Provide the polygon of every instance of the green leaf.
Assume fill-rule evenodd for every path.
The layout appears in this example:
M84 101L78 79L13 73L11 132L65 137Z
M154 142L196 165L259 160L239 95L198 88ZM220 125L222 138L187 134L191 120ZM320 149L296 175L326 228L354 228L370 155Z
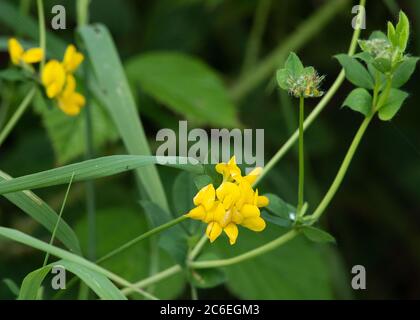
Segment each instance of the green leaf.
M301 61L297 55L293 52L291 52L288 57L285 63L285 67L288 71L292 77L297 78L301 76L304 70L304 67Z
M8 68L10 69L1 70L0 73L0 79L4 79L4 80L13 82L16 81L23 81L27 80L27 78L23 71L19 69L15 68Z
M399 17L399 21L396 27L396 36L398 40L398 45L403 53L406 49L409 37L410 31L410 26L408 18L404 12L400 10Z
M179 173L174 182L172 189L172 201L174 209L175 216L179 216L183 215L187 213L194 207L193 200L194 197L197 193L197 188L194 182L196 177L192 173L188 172ZM189 218L189 221L185 221L185 223L188 227L189 232L192 234L196 231L200 224L200 222ZM207 179L211 179L206 175L202 175L198 177L206 177Z
M377 57L372 61L372 65L378 70L384 74L389 72L392 68L391 60L390 60L386 58Z
M0 194L2 194L29 189L33 189L63 184L67 184L74 173L73 182L89 180L109 176L158 163L159 157L151 156L119 155L108 156L84 161L41 172L35 173L5 181L0 182ZM193 172L200 173L204 172L202 165L180 164L182 158L186 161L187 158L171 157L164 158L172 161L177 164L165 164L168 166L182 168Z
M184 228L179 224L177 224L159 234L159 243L160 247L164 249L167 253L173 257L173 258L178 264L185 265L188 251L188 236ZM141 200L140 203L152 224L153 227L157 227L168 222L174 218L158 206L151 202L146 200Z
M202 175L198 175L194 177L194 183L196 187L196 191L200 190L201 189L209 184L213 183L213 181L211 177L208 175L204 174Z
M290 75L289 71L286 69L279 69L276 74L276 76L277 82L281 89L288 90L289 88L289 86L287 80L289 79Z
M27 190L18 192L4 194L4 197L10 201L35 220L52 233L58 220L58 214L52 209L41 199L33 193ZM75 234L68 224L62 219L61 219L56 232L56 236L67 248L75 253L80 255L81 251L79 243ZM13 178L2 171L0 171L0 183L4 181L9 181Z
M374 82L372 77L363 65L354 58L349 56L345 54L340 54L335 56L344 69L345 71L346 77L350 82L359 87L370 89L374 89Z
M112 274L108 271L89 261L79 256L52 245L46 243L40 240L30 236L17 230L9 228L0 227L0 237L3 237L31 247L46 252L50 253L52 255L87 268L92 271L107 277L116 279L116 276Z
M370 36L369 39L370 40L376 39L387 40L387 36L382 31L376 30L377 31L373 31Z
M348 95L344 102L342 106L346 106L355 111L362 113L365 117L369 115L371 113L372 107L372 97L369 92L365 89L361 88L356 88Z
M77 263L65 260L62 260L36 270L28 274L24 279L22 283L18 299L21 300L33 300L37 299L38 293L42 283L47 275L49 274L53 266L60 266L79 277L84 282L97 294L99 298L107 300L127 300L125 296L120 291L110 280L103 275Z
M161 52L155 52L134 57L127 62L126 67L127 75L130 81L140 86L145 92L175 111L191 119L197 120L201 123L208 123L215 126L230 127L234 127L238 125L237 114L237 110L231 101L227 92L219 76L203 62L193 57L179 53Z
M133 155L142 155L146 156L151 154L146 135L138 115L136 106L131 92L114 43L109 32L105 26L101 25L84 26L78 31L85 45L90 61L98 82L94 92L99 100L107 109L116 126L121 137L129 153ZM159 204L164 209L168 209L168 202L159 176L155 166L151 166L144 170L137 170L136 173L151 200Z
M396 37L396 31L392 23L388 21L387 28L387 37L390 43L395 47L398 45L398 39Z
M297 237L284 245L255 258L225 268L227 279L227 287L237 298L244 299L332 299L332 292L331 281L327 262L316 244L308 241L303 237ZM241 228L237 242L234 246L230 246L225 238L218 240L214 249L225 258L248 252L278 237L283 233L284 229L268 224L264 231L257 233Z
M391 89L389 97L387 102L379 109L378 114L379 118L384 121L387 121L392 119L401 107L405 100L408 96L408 93L405 92L397 89Z
M101 257L105 255L136 237L148 231L148 224L144 215L140 212L138 207L132 208L120 205L116 207L109 207L105 209L98 209L96 220L97 239L96 246L97 256ZM150 276L152 258L150 252L151 248L150 239L146 239L120 253L116 256L101 263L104 268L111 271L132 282L136 282ZM154 284L154 294L161 299L173 299L178 297L183 291L185 284L185 279L183 274L179 273ZM89 242L88 237L89 233L88 220L85 215L81 220L77 221L74 229L80 239L82 248L86 252ZM174 265L174 261L164 250L160 249L158 253L159 263L157 272L164 270ZM131 297L142 298L137 293Z
M322 243L331 242L335 243L336 241L334 237L325 231L315 227L311 226L302 226L301 229L304 235L310 240L314 242L318 242Z
M18 300L35 300L38 298L38 294L41 287L41 285L45 278L52 269L52 265L49 265L33 271L28 274L24 279L21 286L19 293Z
M34 104L37 111L42 117L42 121L50 139L51 139L57 160L61 164L67 163L77 157L85 154L86 148L86 118L83 112L77 116L71 118L55 106L51 107L47 106L42 94L38 92L34 100ZM90 108L92 119L92 135L95 150L98 150L108 142L112 142L117 140L118 136L114 125L105 111L100 105L93 101L84 108Z
M195 287L204 289L213 288L217 286L221 285L226 282L226 274L223 269L219 268L210 268L208 269L198 269L189 271L189 279ZM197 261L204 260L220 259L220 257L213 253L205 253L200 255Z
M275 194L264 194L269 200L269 204L266 208L268 212L264 210L262 213L262 217L266 220L274 224L285 227L291 226L293 224L296 212L296 209L291 205L287 203Z
M399 66L395 71L393 75L392 84L393 88L399 88L405 84L410 78L414 72L416 68L416 65L419 59L419 57L407 57Z

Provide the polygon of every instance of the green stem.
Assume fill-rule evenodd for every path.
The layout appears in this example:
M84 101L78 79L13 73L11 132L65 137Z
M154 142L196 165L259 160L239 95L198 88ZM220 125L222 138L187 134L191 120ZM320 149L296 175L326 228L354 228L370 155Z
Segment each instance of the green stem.
M144 288L150 285L158 282L178 273L182 271L182 267L179 265L175 265L158 273L152 276L135 283L130 287L125 288L121 291L124 295L128 295L134 292L135 292L135 288L139 289Z
M342 69L333 84L321 100L314 109L308 116L304 122L304 130L306 130L318 116L330 101L335 94L338 90L343 82L345 78L345 73L343 69ZM276 164L290 149L298 139L298 130L296 130L290 138L283 145L265 166L263 171L254 184L257 185L265 176ZM361 29L359 28L355 28L349 48L348 55L352 56L355 52ZM365 6L367 0L361 0L360 3L361 6ZM361 22L361 19L357 20Z
M294 230L287 231L288 232L264 245L240 255L231 258L218 260L200 261L195 261L190 263L189 266L194 269L212 268L217 267L222 267L235 264L250 259L254 258L260 255L275 249L289 241L298 235L298 231Z
M300 97L299 118L299 172L298 195L298 199L297 212L300 217L301 211L303 205L304 199L304 130L303 126L304 120L304 97Z
M321 202L315 210L311 217L313 218L313 222L319 219L333 198L342 182L357 148L366 130L374 115L374 112L371 115L365 118L358 130L351 144L335 178L329 189L324 197Z
M250 37L248 41L243 65L242 72L243 73L247 72L250 68L254 66L257 60L259 52L261 41L265 28L271 4L271 0L260 0L258 4L256 9L254 21L251 32Z
M77 0L77 8L76 6L77 12L77 21L78 27L84 26L85 25L89 23L89 8L90 0Z
M43 0L37 0L38 19L39 31L39 45L40 47L43 51L43 57L41 61L40 66L41 74L45 64L46 54L46 35L45 22L45 18L43 6Z
M391 89L392 89L392 77L391 75L387 77L387 83L385 88L381 95L380 94L379 99L376 106L374 110L375 111L379 110L387 101L389 97Z
M191 251L188 257L189 260L192 261L196 258L201 251L204 246L208 241L208 239L206 235L203 235L201 239L200 239L196 245Z
M32 100L34 96L36 91L36 87L35 86L31 88L31 89L27 94L20 104L15 112L0 133L0 147L21 117L29 105Z
M71 187L73 181L74 175L74 171L70 179L69 184L66 191L61 208L58 216L57 221L54 227L51 238L49 244L52 245L54 241L57 230L61 220L62 216L67 200ZM47 252L43 263L43 267L45 267L47 265L49 257L49 253Z
M290 51L296 51L312 38L327 25L328 22L336 16L337 12L341 11L349 2L349 0L333 0L327 2L314 14L303 22L290 37L281 42L281 44L267 57L253 68L239 78L234 87L232 87L231 92L232 97L236 100L240 100L251 90L257 86L263 80L270 76L275 69L282 63Z
M184 215L182 216L181 216L176 219L170 221L153 229L152 229L145 233L126 243L120 247L112 251L96 261L98 264L104 262L104 261L129 248L141 241L151 236L167 229L187 219L188 219L188 217Z

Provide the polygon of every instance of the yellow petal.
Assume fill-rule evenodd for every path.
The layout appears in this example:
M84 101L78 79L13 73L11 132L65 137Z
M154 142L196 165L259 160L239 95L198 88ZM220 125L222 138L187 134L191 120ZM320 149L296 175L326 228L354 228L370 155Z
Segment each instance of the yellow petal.
M28 50L23 54L22 59L25 63L30 64L36 63L40 62L43 58L44 54L43 55L43 50L40 48L33 48Z
M65 113L70 116L75 116L79 114L81 110L85 103L85 99L84 96L76 92L65 92L58 97L59 104L59 108Z
M202 188L196 195L193 200L193 201L196 206L203 205L206 211L210 210L213 207L216 196L216 192L213 185L212 184L208 184L208 185Z
M67 72L72 73L77 69L84 59L84 57L81 53L77 52L76 47L73 45L69 45L66 50L64 57L63 62L64 67Z
M257 206L248 204L245 204L240 211L240 213L245 219L248 218L259 217L260 215L260 211Z
M206 213L203 206L199 206L190 210L188 214L185 215L188 217L197 220L204 220L206 216Z
M235 244L236 240L238 236L238 230L237 226L233 223L230 223L223 229L226 235L228 236L230 244L232 245Z
M261 207L265 207L269 205L269 199L265 196L258 196L257 201L257 206L261 208Z
M209 223L206 230L206 234L212 243L213 242L219 237L222 232L222 229L220 225L216 222L212 222L210 223Z
M254 169L246 176L243 178L245 179L252 185L256 181L258 177L261 173L262 172L262 168L258 167Z
M253 231L259 232L265 229L266 225L265 221L260 217L254 217L252 218L244 219L241 225Z
M61 63L56 60L52 60L47 63L43 69L41 79L43 84L47 90L47 95L49 98L53 98L60 94L63 89L66 79L66 74L64 68Z
M11 38L8 42L8 48L10 57L13 64L18 65L19 65L21 59L24 52L24 50L20 44L15 38Z
M240 196L240 192L239 187L235 184L231 182L224 182L217 188L216 193L217 197L223 204L226 210L232 207L234 203L238 200Z

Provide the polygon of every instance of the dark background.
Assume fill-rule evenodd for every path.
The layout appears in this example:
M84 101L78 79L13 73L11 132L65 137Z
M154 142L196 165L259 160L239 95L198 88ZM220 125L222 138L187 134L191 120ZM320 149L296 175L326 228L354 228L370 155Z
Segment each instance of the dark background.
M404 88L411 94L403 108L391 122L372 121L341 188L323 218L322 223L336 238L344 273L350 277L350 268L359 263L367 268L367 290L348 292L345 297L361 299L414 299L420 297L420 130L418 120L420 115L418 86L420 75L418 71ZM241 72L242 63L257 1L245 0L215 1L176 1L168 0L142 1L92 0L91 21L104 23L111 31L123 61L139 53L160 50L178 51L199 57L219 73L228 88L234 85ZM342 101L353 86L346 81L317 120L306 133L308 174L307 197L313 208L330 184L362 118L359 114L340 108ZM240 120L246 128L265 128L265 157L266 163L297 126L296 119L297 114L296 101L284 96L280 99L279 93L268 85L270 79L266 79L236 104L240 113ZM0 150L0 168L15 176L49 168L56 164L53 150L37 115L29 112ZM328 89L340 70L340 66L332 56L347 51L353 30L350 26L350 10L355 1L347 1L348 5L332 19L324 29L311 38L298 52L305 65L314 65L326 78L322 88ZM314 0L272 1L265 31L263 35L259 59L263 59L301 23L315 12L325 2ZM42 258L27 248L0 242L0 278L9 277L19 283L25 274L38 266ZM280 194L289 201L294 201L297 188L297 163L296 150L292 150L276 167L261 188ZM102 182L97 206L105 208L123 202L134 195L134 183L128 175ZM157 130L182 117L161 105L152 102L140 92L139 100L153 105L143 112L140 102L143 125L152 141ZM397 21L392 1L367 0L367 30L362 31L362 39L377 29L386 30L386 20ZM4 199L0 199L0 225L11 226L39 236L47 236L31 220L19 212ZM412 33L408 51L413 55L420 55L420 2L416 0L395 1L408 15L412 24ZM54 32L71 43L74 24L74 6L67 1L46 1L46 7L62 2L68 9L68 30ZM72 190L71 211L68 215L69 222L78 220L78 209L84 209L83 186ZM63 193L62 189L39 190L39 195L55 208L59 208ZM101 154L123 152L120 145L111 142L97 152ZM209 297L232 297L224 288L216 288L202 296ZM10 28L0 22L0 36L7 37L14 34ZM3 69L8 63L8 53L0 53L0 65ZM0 282L0 297L10 298L10 294ZM172 173L164 171L165 182L170 182ZM307 110L313 109L317 101L309 101ZM35 4L30 11L36 17Z

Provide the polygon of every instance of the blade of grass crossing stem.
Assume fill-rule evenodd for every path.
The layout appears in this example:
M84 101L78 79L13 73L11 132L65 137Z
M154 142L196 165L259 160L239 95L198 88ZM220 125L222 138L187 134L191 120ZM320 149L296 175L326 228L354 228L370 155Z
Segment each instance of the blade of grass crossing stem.
M4 197L15 205L52 233L58 220L58 214L41 199L33 193L27 190L23 191L5 194ZM68 249L81 256L81 248L77 236L68 224L63 219L57 228L56 236ZM13 179L7 174L0 170L0 182L7 181Z
M131 288L145 297L149 299L155 299L157 298L140 289L134 287L133 284L117 275L89 261L82 257L57 247L50 245L47 243L14 229L2 227L0 227L0 236L31 247L51 254L52 255L89 269L102 275L122 286Z
M147 139L141 122L137 112L136 105L128 84L123 68L113 41L107 29L102 25L80 27L79 32L84 43L100 88L105 99L101 99L115 123L129 153L135 155L149 155L151 154ZM136 173L139 176L143 186L151 200L167 211L169 208L167 200L162 184L155 166L151 166L145 170L137 170Z
M113 175L135 169L148 166L159 163L158 158L154 156L114 155L116 156L109 156L88 160L73 164L20 177L0 182L0 194L6 194L12 192L24 190L33 189L63 184L67 184L74 172L74 182L79 181L84 181ZM165 157L166 161L173 163L171 164L167 163L166 166L174 167L200 174L205 173L202 165L185 164L188 158L174 157Z
M73 173L66 191L65 195L57 220L56 224L52 233L52 235L49 244L52 245L54 241L57 230L59 225L60 225L62 216L67 200L74 176L74 173ZM47 264L49 256L49 252L48 254L47 252L44 261L43 266L44 268Z
M24 279L19 293L18 300L33 300L37 299L39 290L45 278L51 271L55 267L59 267L71 272L81 279L97 294L99 298L107 300L126 300L126 298L118 288L107 278L103 275L79 264L66 260L61 260L54 263L31 272Z

